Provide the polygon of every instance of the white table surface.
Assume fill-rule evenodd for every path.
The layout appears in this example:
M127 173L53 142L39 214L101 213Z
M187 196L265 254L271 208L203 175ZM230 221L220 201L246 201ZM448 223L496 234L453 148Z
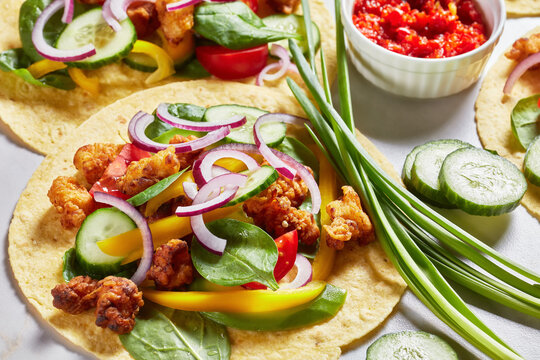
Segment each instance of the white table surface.
M358 74L351 65L350 70L353 99L357 125L399 169L411 148L428 140L443 138L457 138L479 146L474 119L474 104L480 83L457 95L437 100L421 101L396 97L374 87ZM0 273L0 359L86 359L91 357L65 341L34 314L25 301L13 279L7 255L7 234L10 220L16 203L28 180L43 158L14 142L7 134L7 130L0 127L0 239L3 243L0 249L0 259L2 266ZM472 217L455 210L446 212L454 220L498 250L534 270L540 273L540 223L520 207L511 214L492 218ZM344 353L343 360L364 359L366 349L372 341L385 333L413 329L420 329L440 335L450 342L459 353L461 359L482 359L486 358L457 335L433 315L411 292L407 291L391 317L366 337L360 345ZM466 290L460 289L460 293L483 321L526 359L540 359L540 320L503 307L479 297ZM501 39L488 66L519 36L540 23L540 18L525 18L508 21Z

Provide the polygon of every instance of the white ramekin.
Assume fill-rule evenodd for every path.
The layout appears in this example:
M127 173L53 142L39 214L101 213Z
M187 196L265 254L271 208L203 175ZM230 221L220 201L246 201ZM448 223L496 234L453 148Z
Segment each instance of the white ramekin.
M453 57L438 59L427 59L411 57L392 52L374 43L364 36L354 25L352 21L353 6L356 0L343 0L341 6L341 16L347 38L348 51L352 62L359 72L373 84L389 92L399 95L415 98L435 98L451 95L466 89L478 80L502 32L506 18L504 0L478 0L474 1L483 15L484 22L490 35L488 41L475 50Z

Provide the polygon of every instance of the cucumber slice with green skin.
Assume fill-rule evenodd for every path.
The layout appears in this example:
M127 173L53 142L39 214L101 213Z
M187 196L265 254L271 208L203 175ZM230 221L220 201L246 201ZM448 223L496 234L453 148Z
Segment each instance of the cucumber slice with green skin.
M262 20L265 25L273 29L283 31L289 33L293 33L301 35L301 40L294 40L305 55L309 52L309 47L307 42L307 38L304 21L302 16L294 14L287 15L283 14L276 14L263 18ZM318 26L312 21L313 36L314 34L315 52L320 48L320 32ZM289 50L288 41L287 39L278 41L274 43L280 45ZM270 48L272 43L269 43Z
M497 215L512 211L517 206L527 189L527 183L525 177L514 164L504 158L481 149L473 148L464 148L451 153L445 160L442 166L439 177L441 190L449 201L468 213L475 215Z
M457 140L437 140L423 145L423 149L418 151L414 160L411 172L411 183L415 190L425 198L431 201L434 206L452 207L440 189L439 180L439 173L444 160L449 154L458 149L471 146L470 144Z
M420 331L405 331L401 332L388 334L381 337L368 347L366 360L380 360L399 359L422 360L459 360L456 352L451 348L449 344L439 337L435 335Z
M105 21L102 16L102 8L98 7L82 14L74 19L64 30L60 35L56 43L56 48L63 50L74 49L81 47L88 44L93 44L96 49L96 54L83 60L68 63L70 66L85 69L95 69L116 62L125 57L130 53L137 38L135 28L132 23L128 18L120 22L121 30L115 33Z
M273 167L266 165L262 165L259 169L252 171L245 171L241 173L248 175L248 177L245 186L241 187L237 192L234 198L224 206L231 206L237 204L246 200L258 194L269 187L272 183L276 181L278 177L277 171Z
M208 108L204 114L203 121L214 122L222 122L234 115L242 115L246 116L247 123L237 129L232 129L230 133L226 138L229 142L255 144L253 136L253 127L257 119L268 112L257 108L238 105L219 105ZM268 123L261 126L262 137L265 143L271 147L279 145L286 136L286 125L282 123Z
M402 178L405 185L408 189L414 189L412 183L412 170L414 162L418 153L428 147L429 147L432 142L428 142L428 143L416 146L411 151L406 157L403 167L402 172Z
M524 161L524 172L525 176L529 182L537 186L540 186L540 136L537 136L530 145L527 151Z
M121 262L125 257L111 256L102 252L96 243L101 240L129 231L137 227L131 218L122 212L114 208L103 208L95 211L86 217L81 226L76 236L75 245L76 257L79 264L87 273L105 275L117 273L122 270Z

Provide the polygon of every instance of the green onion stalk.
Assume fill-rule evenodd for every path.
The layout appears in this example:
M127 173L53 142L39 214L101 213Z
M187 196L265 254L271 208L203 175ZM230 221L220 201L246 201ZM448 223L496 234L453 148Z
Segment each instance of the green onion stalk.
M340 16L340 0L335 1L339 99L341 112L336 111L331 100L329 82L325 64L324 52L320 49L322 86L315 70L315 53L308 0L302 0L309 49L307 61L295 41L289 40L289 47L310 96L291 79L287 79L288 85L314 127L305 126L312 138L342 179L356 189L374 225L376 234L390 260L414 293L432 312L466 340L490 357L498 359L523 359L520 355L502 340L477 317L446 280L451 280L491 300L540 319L540 275L524 267L498 252L430 208L382 170L356 138L351 100L343 27ZM473 265L463 262L462 257L468 259Z

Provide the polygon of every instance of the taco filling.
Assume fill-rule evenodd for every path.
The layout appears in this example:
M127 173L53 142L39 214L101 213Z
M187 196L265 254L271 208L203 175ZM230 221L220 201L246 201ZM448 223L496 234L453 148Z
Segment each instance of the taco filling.
M336 176L323 156L317 156L299 140L286 134L294 131L299 135L307 121L299 117L237 105L218 105L207 109L190 104L161 104L153 115L140 112L129 121L128 130L131 143L121 144L94 143L82 146L75 153L73 163L78 172L73 176L60 176L54 179L47 195L59 215L59 221L65 230L77 230L74 247L64 254L63 274L65 282L57 285L51 290L54 307L74 316L93 309L96 325L122 334L121 341L133 357L143 356L138 342L148 318L166 310L149 310L158 306L178 310L198 312L222 334L226 334L224 326L240 329L274 331L310 326L331 318L339 311L346 298L346 291L324 281L331 271L335 252L351 241L366 244L374 240L373 228L355 191L349 186L342 186L343 196L338 198ZM138 314L145 305L142 325L138 328Z

